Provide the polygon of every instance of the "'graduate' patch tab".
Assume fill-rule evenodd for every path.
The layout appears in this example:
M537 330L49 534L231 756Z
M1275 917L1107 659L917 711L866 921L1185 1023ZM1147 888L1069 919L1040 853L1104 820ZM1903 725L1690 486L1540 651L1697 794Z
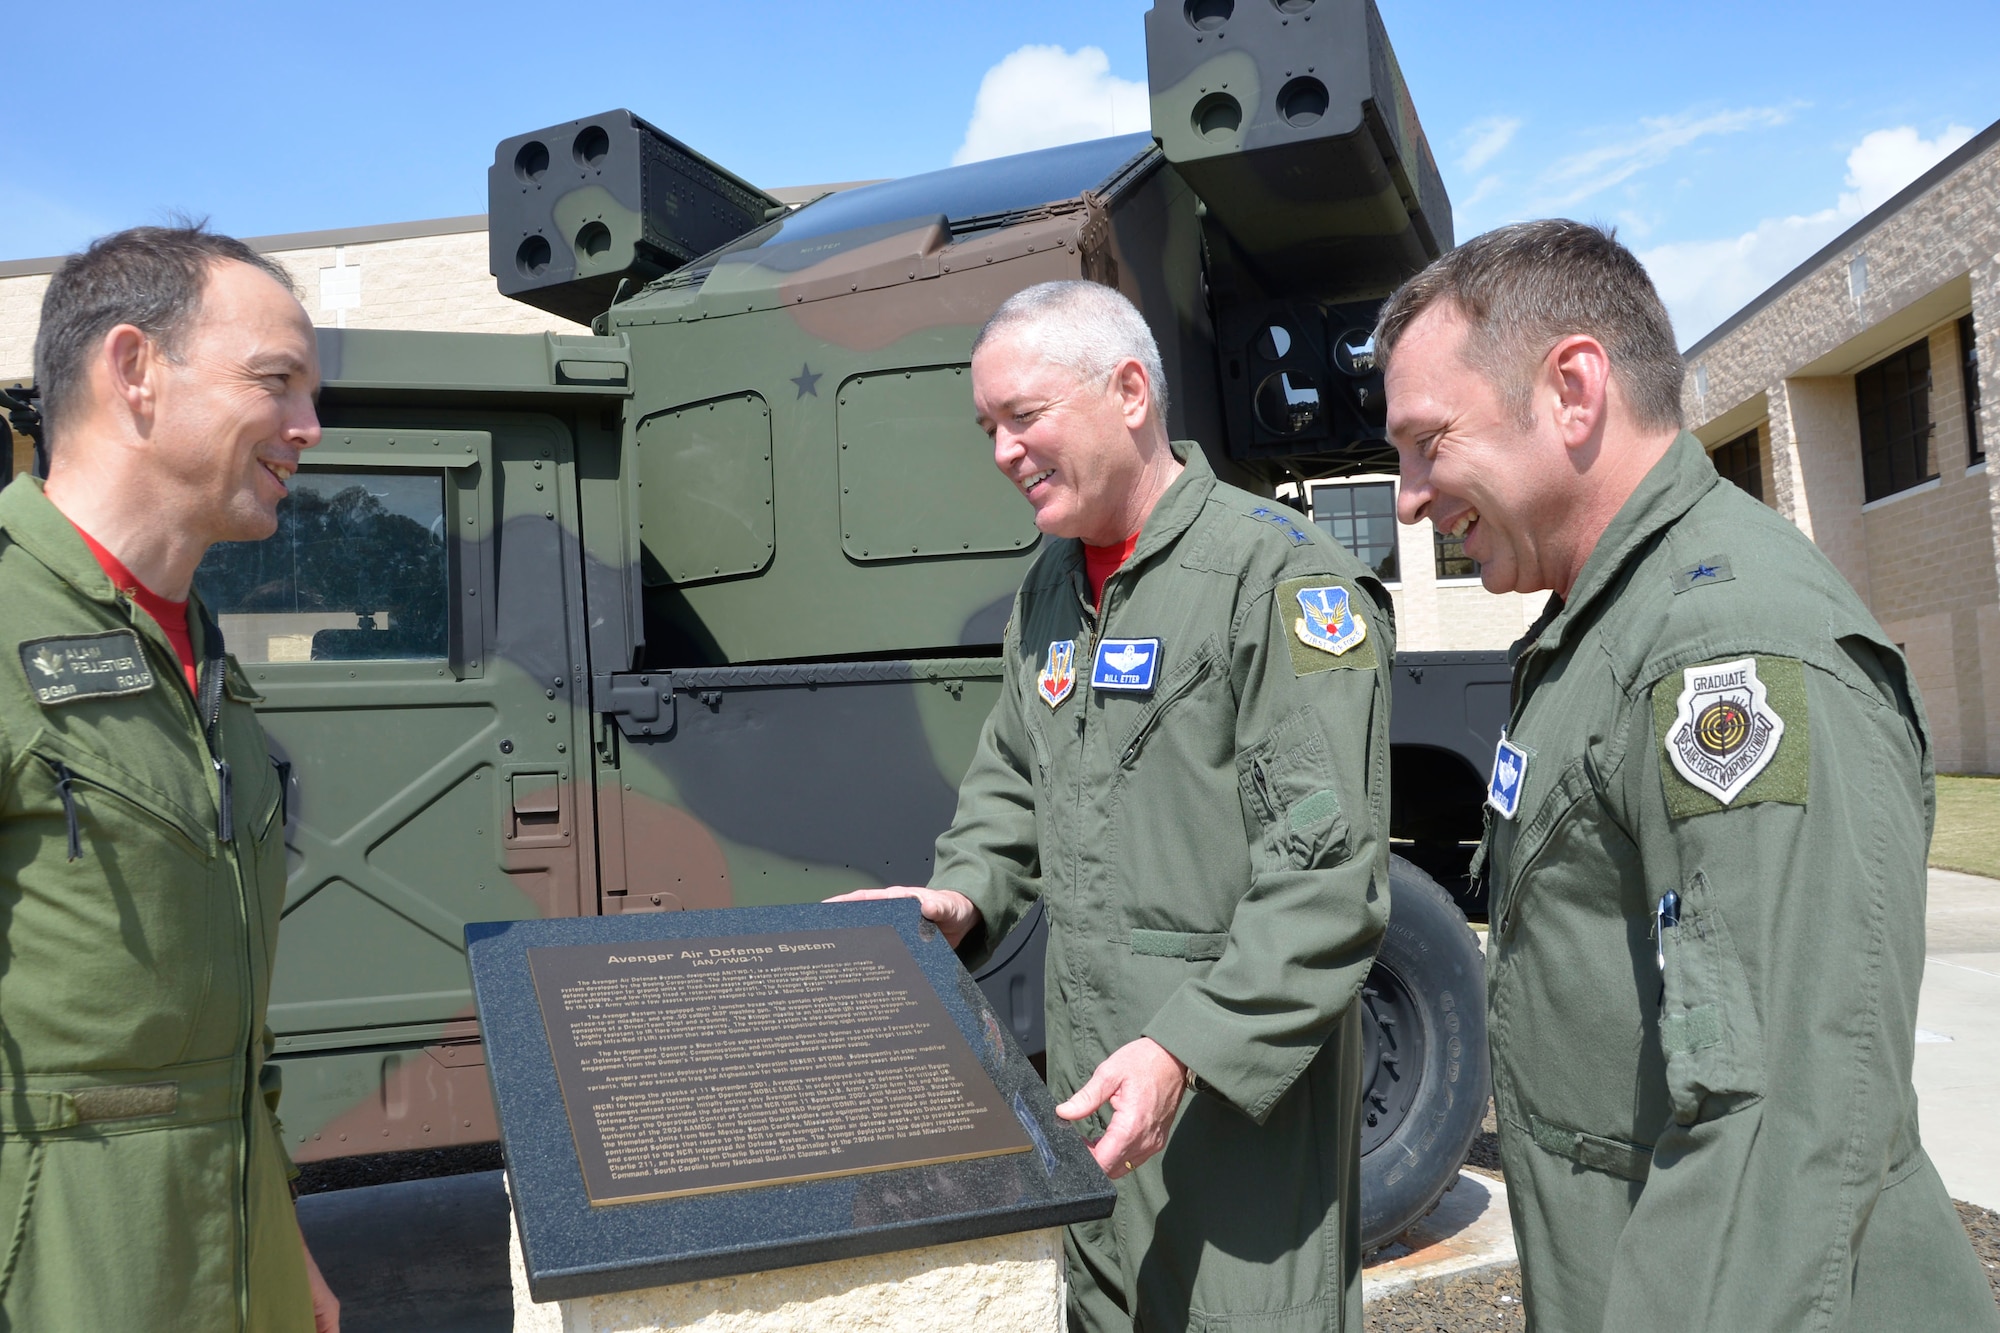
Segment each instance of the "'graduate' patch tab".
M49 707L97 698L118 697L142 693L153 688L155 680L135 632L129 629L84 636L62 636L30 640L19 645L19 655L31 690L40 704Z

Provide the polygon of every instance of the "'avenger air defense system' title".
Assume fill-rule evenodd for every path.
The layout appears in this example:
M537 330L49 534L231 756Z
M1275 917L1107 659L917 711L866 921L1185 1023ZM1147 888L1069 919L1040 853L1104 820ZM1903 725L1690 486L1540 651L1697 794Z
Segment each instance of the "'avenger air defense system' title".
M622 109L503 140L489 172L491 266L502 293L577 322L576 333L522 336L322 329L324 442L304 458L272 539L213 549L197 582L262 699L261 716L288 772L290 885L270 1009L284 1075L287 1146L299 1160L485 1141L497 1136L461 941L467 921L806 901L873 884L924 882L980 728L998 692L1004 619L1040 536L972 418L968 351L983 320L1009 295L1041 280L1087 277L1128 294L1156 332L1171 392L1170 435L1202 442L1222 478L1268 493L1287 480L1394 469L1368 331L1383 296L1452 241L1450 206L1381 21L1370 0L1162 0L1145 16L1153 132L1068 145L838 192L792 208ZM1499 654L1406 654L1398 664L1393 767L1393 920L1365 998L1363 1242L1383 1244L1428 1209L1457 1172L1487 1101L1481 964L1464 919L1414 860L1459 884L1507 698ZM1042 931L1038 916L1000 945L980 982L1030 1052L1042 1046Z

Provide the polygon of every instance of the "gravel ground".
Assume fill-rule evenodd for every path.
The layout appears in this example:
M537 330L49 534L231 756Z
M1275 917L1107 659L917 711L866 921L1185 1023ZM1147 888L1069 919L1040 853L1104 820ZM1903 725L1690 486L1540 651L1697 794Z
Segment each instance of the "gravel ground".
M1511 1265L1484 1273L1429 1282L1375 1300L1365 1307L1364 1324L1369 1333L1471 1333L1475 1330L1526 1330L1518 1266ZM1955 1204L1995 1294L1996 1303L2000 1303L2000 1213L1960 1201ZM1495 1123L1490 1105L1481 1133L1474 1142L1466 1168L1482 1174L1501 1177Z

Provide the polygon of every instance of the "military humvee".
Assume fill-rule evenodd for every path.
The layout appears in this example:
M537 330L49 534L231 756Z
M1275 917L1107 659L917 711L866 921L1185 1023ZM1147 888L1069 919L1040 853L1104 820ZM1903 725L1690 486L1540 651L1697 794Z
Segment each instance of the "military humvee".
M1154 132L1073 144L831 194L794 210L624 110L505 139L489 173L492 269L503 292L589 326L544 337L322 329L324 442L306 457L272 539L213 550L197 582L254 685L289 785L285 812L292 875L272 1001L289 1149L301 1160L487 1141L497 1137L461 944L467 921L803 901L880 883L922 883L1000 677L998 648L1011 597L1040 544L1028 507L996 469L969 407L969 346L982 321L1009 294L1044 279L1086 277L1124 290L1156 331L1172 393L1171 434L1200 441L1223 478L1255 488L1394 465L1367 331L1386 292L1451 243L1450 206L1372 0L1163 0L1146 17ZM1368 989L1363 1237L1372 1249L1425 1212L1456 1175L1488 1091L1479 953L1451 898L1410 860L1397 860L1390 934ZM1405 654L1398 663L1393 798L1402 850L1454 883L1480 830L1484 766L1505 715L1507 669L1498 654ZM1029 1050L1041 1049L1042 925L1034 918L1002 945L980 979Z

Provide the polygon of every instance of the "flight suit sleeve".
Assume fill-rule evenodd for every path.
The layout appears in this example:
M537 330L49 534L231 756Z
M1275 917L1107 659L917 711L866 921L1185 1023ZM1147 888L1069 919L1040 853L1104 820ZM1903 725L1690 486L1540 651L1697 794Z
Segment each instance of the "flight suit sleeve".
M978 966L1021 920L1039 894L1040 859L1037 832L1034 747L1021 714L1023 691L1016 625L1019 619L1018 601L1003 643L1005 667L1001 693L982 728L973 759L961 783L953 823L937 840L930 888L960 891L978 907L983 922L960 945L959 952L969 968Z
M1209 970L1181 985L1146 1026L1145 1033L1190 1067L1208 1087L1260 1123L1314 1057L1355 997L1370 968L1389 915L1387 867L1389 675L1394 633L1386 598L1333 577L1287 581L1248 604L1232 647L1238 787L1251 870L1250 887L1235 909L1221 954ZM1341 587L1364 637L1336 650L1353 626L1316 646L1299 633L1299 592Z
M1639 984L1660 994L1659 1041L1669 1116L1658 1132L1644 1189L1617 1245L1603 1327L1625 1329L1845 1327L1856 1250L1874 1210L1882 1226L1898 1180L1912 1177L1910 1195L1936 1184L1917 1145L1910 1087L1916 1003L1923 965L1923 918L1932 772L1921 717L1899 656L1860 640L1847 640L1848 657L1816 665L1772 656L1753 658L1762 695L1733 718L1726 709L1700 710L1695 667L1670 671L1632 711L1630 742L1644 757L1624 777L1629 824L1640 841L1663 965ZM1732 792L1743 770L1703 769L1704 725L1709 752L1747 754L1774 717L1783 725L1770 753L1751 754L1754 777ZM1688 772L1729 794L1727 803L1683 774ZM1679 901L1662 916L1657 905L1670 889Z

